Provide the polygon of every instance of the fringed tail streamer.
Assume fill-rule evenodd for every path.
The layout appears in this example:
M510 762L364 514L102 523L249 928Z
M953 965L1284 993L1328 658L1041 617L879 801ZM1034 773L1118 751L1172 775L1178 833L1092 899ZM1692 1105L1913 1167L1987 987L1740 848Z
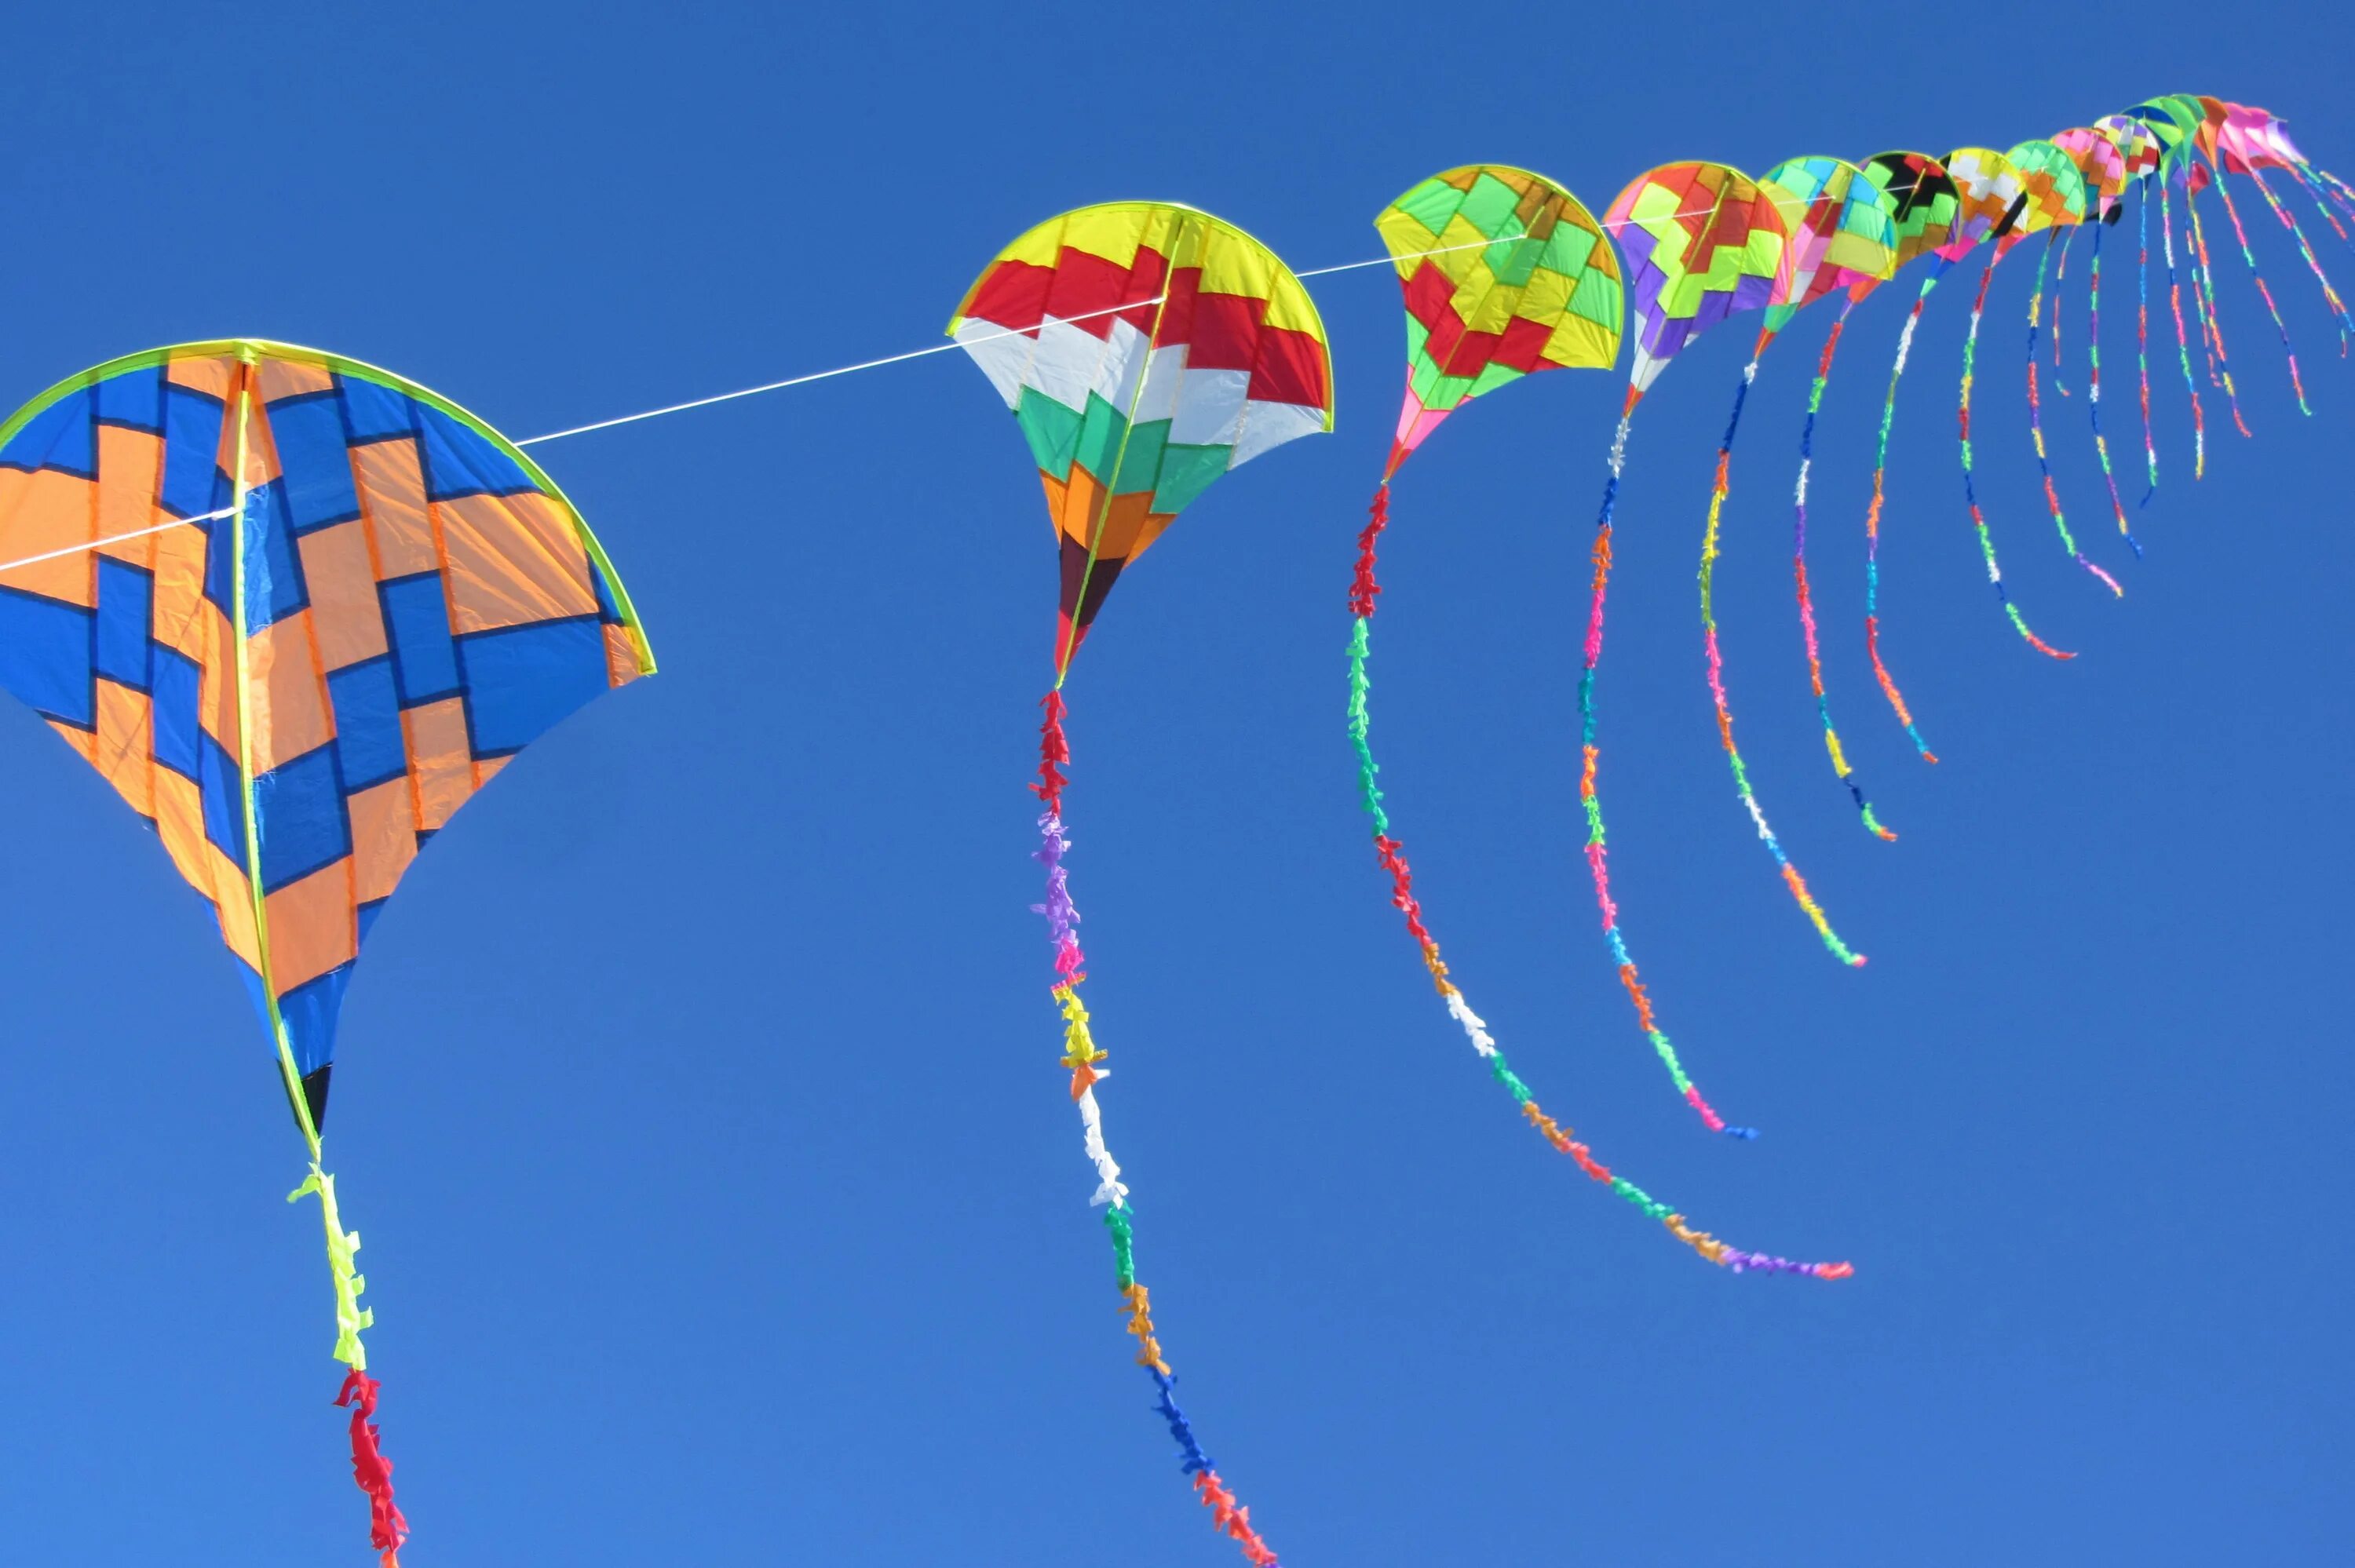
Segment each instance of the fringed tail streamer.
M1876 461L1865 524L1867 542L1866 641L1869 657L1878 683L1897 718L1924 760L1934 764L1938 760L1920 734L1903 697L1882 658L1880 642L1878 544L1885 495L1886 462L1899 387L1926 302L1943 271L1943 262L1923 282L1901 331L1879 428Z
M2052 258L2053 247L2050 235L2040 262L2029 305L2026 374L2030 432L2042 480L2043 493L2063 549L2079 564L2110 588L2114 594L2122 594L2122 589L2106 572L2082 554L2068 526L2063 508L2050 464L2041 423L2037 350L2047 261ZM2054 296L2055 337L2057 342L2060 292L2056 285Z
M1990 580L1997 592L2000 605L2016 630L2030 646L2053 658L2066 660L2075 655L2051 647L2034 633L2013 603L2005 586L1997 555L1975 488L1970 419L1977 341L1992 273L2007 252L1999 241L1986 265L1971 311L1969 329L1966 340L1958 404L1961 462L1967 504Z

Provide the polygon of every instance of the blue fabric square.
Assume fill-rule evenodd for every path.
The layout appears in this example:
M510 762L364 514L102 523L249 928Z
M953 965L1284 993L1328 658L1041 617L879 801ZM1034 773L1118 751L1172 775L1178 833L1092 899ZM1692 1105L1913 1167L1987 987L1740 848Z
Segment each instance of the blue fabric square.
M186 387L168 386L165 394L165 453L160 499L163 508L182 517L201 515L227 504L230 497L229 483L218 469L219 443L227 411L219 400Z
M422 430L421 451L428 499L435 501L482 493L501 495L538 490L516 461L471 427L421 402L416 406Z
M153 644L151 704L153 715L154 752L157 763L195 782L200 776L203 736L200 725L201 668L197 662L171 648Z
M198 731L198 782L207 838L242 871L247 865L241 784L238 760L208 733Z
M296 535L361 515L338 400L330 394L272 404L269 410L270 425L282 468L289 524Z
M160 434L163 428L164 367L160 366L121 373L99 384L95 389L97 420Z
M354 793L406 773L407 762L398 693L390 656L384 656L334 672L327 678L339 760L346 791Z
M414 406L409 397L396 390L359 377L341 375L335 377L342 396L352 441L363 442L408 437L415 433Z
M391 641L401 706L410 706L460 694L462 682L441 577L431 573L381 583L378 588L384 619Z
M79 606L0 588L0 684L42 715L86 728L94 727L93 615Z
M101 556L97 564L98 600L95 654L97 672L105 678L144 691L150 687L149 657L154 583L153 574L142 568Z
M246 573L245 619L250 635L306 607L307 592L288 521L288 500L283 476L247 493L243 523Z
M46 468L64 471L86 478L96 478L96 450L92 397L89 388L67 395L34 417L0 451L0 464L30 471Z
M471 747L477 758L519 751L558 722L609 688L602 629L595 619L582 618L470 635L459 643L467 685Z
M300 1075L306 1076L330 1063L341 1005L354 966L348 961L284 993L279 999L279 1011Z
M350 835L334 746L328 744L283 763L254 779L255 812L260 832L261 874L265 892L273 892L343 857L351 851Z

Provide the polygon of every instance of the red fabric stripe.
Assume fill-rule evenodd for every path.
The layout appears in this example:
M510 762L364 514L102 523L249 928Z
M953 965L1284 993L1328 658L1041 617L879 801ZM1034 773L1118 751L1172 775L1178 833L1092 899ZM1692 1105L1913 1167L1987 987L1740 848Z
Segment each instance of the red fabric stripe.
M993 265L975 290L967 315L1012 330L1026 330L1039 324L1044 313L1048 294L1055 275L1051 270L1019 261L1001 261Z
M1267 328L1260 335L1258 358L1250 382L1249 396L1256 400L1326 408L1328 404L1327 359L1324 345L1311 334L1293 329Z

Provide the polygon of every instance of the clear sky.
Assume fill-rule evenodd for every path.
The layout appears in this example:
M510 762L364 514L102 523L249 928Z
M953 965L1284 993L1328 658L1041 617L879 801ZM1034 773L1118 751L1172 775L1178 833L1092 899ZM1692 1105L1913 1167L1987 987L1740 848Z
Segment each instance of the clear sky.
M1842 734L1897 844L1859 829L1826 767L1789 599L1790 489L1807 376L1827 318L1812 312L1764 362L1736 460L1718 614L1742 736L1765 809L1845 936L1870 966L1842 969L1792 907L1732 793L1703 681L1693 574L1715 443L1750 334L1706 337L1663 376L1637 421L1601 696L1617 895L1663 1020L1712 1099L1762 1138L1712 1139L1661 1080L1620 996L1577 853L1575 674L1585 556L1620 378L1554 375L1474 405L1426 446L1398 487L1377 629L1375 744L1442 944L1518 1068L1599 1153L1741 1245L1851 1261L1844 1283L1735 1277L1704 1266L1552 1154L1513 1115L1431 994L1365 842L1342 729L1351 538L1389 438L1401 378L1396 292L1380 269L1316 281L1338 367L1339 431L1265 456L1216 486L1123 580L1072 673L1073 891L1085 913L1109 1122L1138 1211L1140 1264L1191 1415L1254 1520L1296 1568L1571 1561L1640 1564L2321 1562L2344 1547L2346 592L2355 373L2288 238L2251 196L2243 214L2299 347L2312 419L2212 197L2202 200L2242 401L2254 441L2205 386L2209 472L2196 486L2172 331L2155 316L2153 387L2163 479L2133 563L2108 528L2086 424L2082 247L2047 420L2071 520L2128 589L2121 603L2072 567L2035 488L2020 373L2030 257L1998 273L1980 352L1980 490L2009 582L2041 634L2083 651L2057 666L2000 620L1963 510L1953 403L1969 277L1931 301L1898 418L1883 555L1886 652L1942 759L1921 764L1875 694L1863 654L1861 523L1870 430L1909 286L1853 317L1818 440L1812 560ZM1130 1359L1051 1014L1028 795L1055 566L1037 484L1015 425L958 355L892 368L540 450L611 548L663 662L509 767L439 840L378 925L347 1000L330 1130L347 1218L364 1236L385 1433L421 1568L549 1563L1069 1564L1238 1562L1210 1532ZM103 357L227 334L355 355L415 377L518 436L933 343L964 287L1013 236L1092 200L1178 198L1267 240L1297 268L1380 254L1369 220L1423 175L1465 161L1518 163L1568 183L1597 209L1652 164L2008 145L2172 90L2211 90L2286 114L2327 165L2355 167L2343 14L2146 4L2094 26L2045 7L34 6L14 17L0 180L0 405ZM135 818L27 709L0 708L8 1052L0 1098L0 1513L14 1562L185 1565L366 1563L365 1501L348 1480L316 1211L283 1203L303 1151L229 954ZM2137 470L2132 271L2107 252L2104 345L2113 442ZM2323 234L2327 265L2355 286L2355 252Z

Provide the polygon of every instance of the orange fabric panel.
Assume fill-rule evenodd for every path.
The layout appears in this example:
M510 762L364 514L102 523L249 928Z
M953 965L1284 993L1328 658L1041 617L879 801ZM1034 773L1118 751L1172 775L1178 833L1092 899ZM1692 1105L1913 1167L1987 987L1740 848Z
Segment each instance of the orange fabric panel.
M1142 492L1114 496L1108 515L1103 514L1103 491L1094 477L1075 462L1066 482L1041 472L1050 509L1060 534L1085 546L1094 535L1098 558L1125 560L1143 551L1167 526L1174 515L1151 513L1151 492Z
M448 564L453 629L459 635L553 620L594 615L598 609L587 556L567 509L550 496L532 492L506 497L477 495L432 503Z
M227 402L230 397L236 362L226 355L174 359L166 366L166 379L172 384L208 393Z
M232 634L226 618L220 615L217 608L208 604L194 625L209 635L211 645L202 655L196 655L200 665L198 715L200 726L233 757L240 755L240 743Z
M208 843L201 850L210 869L211 892L225 944L253 970L260 972L261 963L249 884L241 867L235 866L220 851Z
M226 618L202 597L209 538L200 526L168 530L150 536L155 580L152 617L154 639L201 662L218 643L207 627L218 623L220 636L226 634Z
M369 903L389 896L417 853L415 800L410 779L403 776L346 798L352 830L357 903Z
M101 677L96 681L96 747L92 763L134 810L148 819L155 816L150 698L145 694Z
M473 763L462 699L453 697L404 711L403 717L421 831L434 831L443 826L470 796L474 787Z
M347 856L266 895L265 909L271 946L271 980L280 995L357 957L357 938L353 860Z
M291 396L331 390L334 384L329 372L323 366L268 358L258 366L259 397L266 404Z
M378 580L386 580L439 569L440 560L434 543L418 448L413 438L367 443L351 449L363 513L374 550Z
M244 478L249 488L261 488L282 473L266 410L257 391L246 409L246 468ZM235 442L238 422L236 399L232 399L223 429L224 455L220 465L224 471L235 473Z
M388 645L365 527L357 519L302 536L298 544L311 607L308 610L324 669L332 672L386 653Z
M307 608L254 632L249 640L249 708L253 724L251 768L258 776L329 742L335 733L323 675L311 638L312 610Z
M627 627L608 623L602 629L610 687L620 687L639 677L644 673L634 638Z
M475 789L480 789L514 758L511 754L475 760L474 767Z
M0 585L91 609L95 605L95 564L86 547L95 536L99 485L52 469L31 473L0 468L0 560L15 560L67 547L71 553L0 573Z
M53 719L47 721L85 761L96 765L97 750L97 737L93 732L80 729Z
M179 874L207 897L212 896L210 861L218 854L206 839L198 785L162 768L151 770L155 822L160 838Z
M96 433L100 482L97 504L96 537L106 538L150 527L164 520L155 509L159 493L165 442L152 433L101 424ZM144 566L152 559L155 535L101 546L101 554Z

